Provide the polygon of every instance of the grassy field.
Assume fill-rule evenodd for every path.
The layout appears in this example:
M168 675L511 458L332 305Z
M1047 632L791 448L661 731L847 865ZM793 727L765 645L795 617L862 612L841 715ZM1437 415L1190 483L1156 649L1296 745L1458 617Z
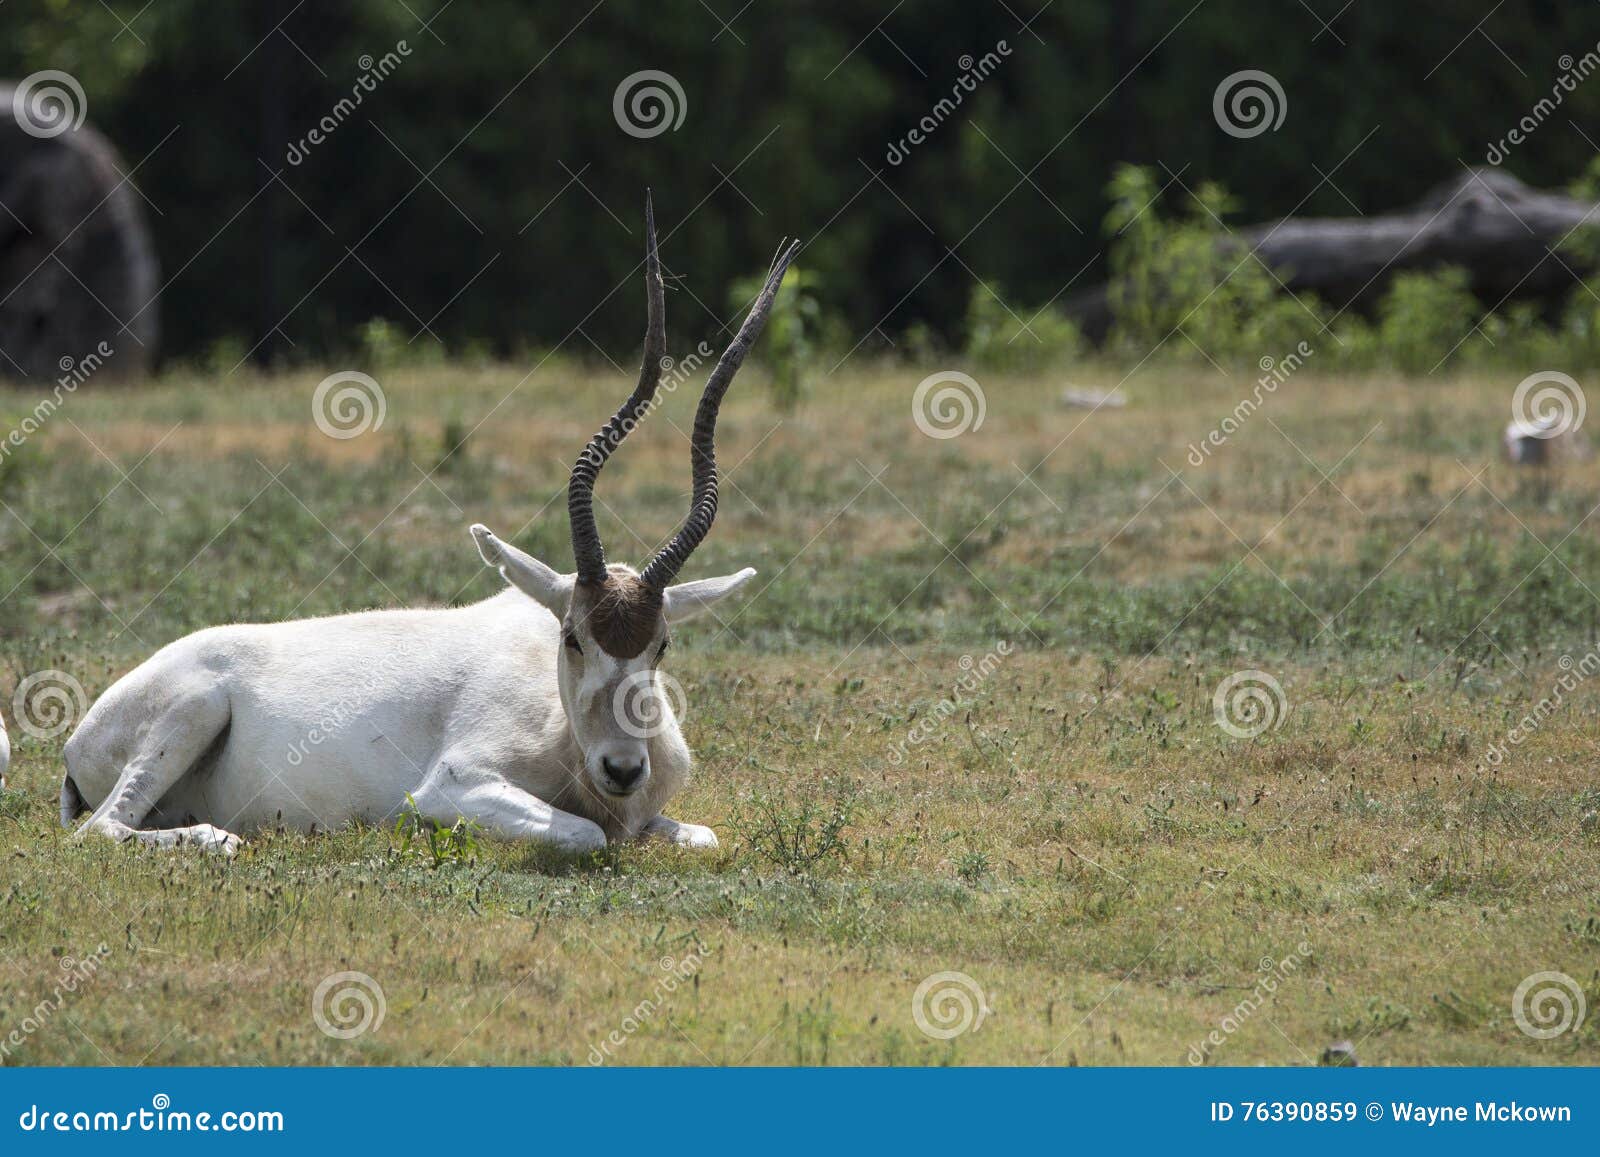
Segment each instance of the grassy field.
M1600 639L1600 460L1516 469L1498 458L1516 377L1293 376L1222 445L1191 453L1253 388L1250 375L1150 366L1126 379L1126 409L1067 409L1062 388L1114 386L1126 369L1091 366L1031 377L980 374L987 412L981 427L945 440L918 431L910 399L926 369L849 364L790 416L777 415L753 369L723 411L724 513L685 578L756 565L759 594L681 633L668 667L686 685L698 776L672 813L720 832L717 853L626 845L580 862L482 838L425 847L379 829L253 839L235 861L68 840L55 823L61 742L19 728L12 693L35 672L64 671L92 698L163 643L206 624L482 599L495 590L464 529L478 519L553 563L569 560L562 494L569 460L628 387L623 374L551 361L531 375L509 367L380 370L387 412L381 429L336 441L311 421L317 373L221 383L177 375L133 392L92 382L0 464L0 695L17 754L0 810L0 1063L729 1063L1310 1064L1335 1040L1352 1040L1363 1064L1600 1063L1600 685L1583 661ZM640 561L683 514L695 382L678 391L607 470L598 490L610 553ZM1586 993L1588 1020L1547 1040L1519 1030L1512 1008L1519 982L1538 972L1564 972ZM312 1013L320 983L356 971L382 991L383 1022L348 1040L326 1033ZM1269 694L1260 735L1213 704L1220 683L1240 671ZM0 426L13 427L38 399L0 391ZM336 1024L357 1006L323 996Z

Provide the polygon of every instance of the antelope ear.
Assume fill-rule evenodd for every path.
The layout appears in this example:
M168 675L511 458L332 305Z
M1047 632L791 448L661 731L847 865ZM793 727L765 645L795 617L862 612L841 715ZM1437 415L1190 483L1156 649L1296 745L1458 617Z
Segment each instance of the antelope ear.
M746 568L734 574L669 586L664 593L664 616L669 623L684 621L701 613L735 592L757 574L755 568Z
M565 614L575 580L574 575L562 575L525 552L501 540L482 524L474 524L470 529L481 556L487 565L497 569L504 578L554 613L558 618Z

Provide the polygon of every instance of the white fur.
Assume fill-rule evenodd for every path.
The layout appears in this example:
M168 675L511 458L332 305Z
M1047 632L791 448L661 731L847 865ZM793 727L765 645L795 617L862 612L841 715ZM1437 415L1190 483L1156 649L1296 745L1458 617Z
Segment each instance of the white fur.
M669 701L654 686L655 643L631 661L604 656L589 638L580 657L563 648L561 623L574 582L475 526L480 553L515 586L479 603L454 609L378 611L265 625L232 625L200 631L164 648L101 695L66 745L65 807L73 786L93 813L79 830L166 847L192 843L230 854L239 846L235 834L278 826L305 831L393 821L412 797L422 816L444 824L464 816L497 835L586 851L617 839L652 836L695 847L716 846L711 829L669 821L660 810L684 785L692 762ZM616 683L632 675L659 699L660 728L643 740L619 730L609 708ZM693 613L738 588L754 571L669 588L662 618ZM604 758L645 769L630 795L608 794Z

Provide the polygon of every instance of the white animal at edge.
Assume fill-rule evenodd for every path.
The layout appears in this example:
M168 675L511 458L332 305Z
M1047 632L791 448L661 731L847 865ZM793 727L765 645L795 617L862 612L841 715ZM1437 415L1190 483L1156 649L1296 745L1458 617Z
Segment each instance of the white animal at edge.
M569 484L569 513L577 573L561 574L475 524L471 529L479 551L512 585L492 598L462 608L375 611L275 624L223 626L200 631L165 647L102 694L66 745L60 816L65 825L91 810L78 832L166 847L194 844L232 855L242 833L281 826L307 831L390 821L413 799L420 816L446 825L463 816L496 835L580 851L650 835L693 847L717 846L710 828L669 820L662 810L686 782L692 759L656 674L672 626L714 605L747 583L755 571L673 585L668 582L709 529L716 510L715 417L723 394L760 330L797 243L783 251L743 325L708 380L696 418L692 509L681 530L642 571L605 562L592 514L593 482L605 460L650 407L659 383L665 346L661 281L653 218L647 202L646 280L649 314L643 366L636 391L580 455Z

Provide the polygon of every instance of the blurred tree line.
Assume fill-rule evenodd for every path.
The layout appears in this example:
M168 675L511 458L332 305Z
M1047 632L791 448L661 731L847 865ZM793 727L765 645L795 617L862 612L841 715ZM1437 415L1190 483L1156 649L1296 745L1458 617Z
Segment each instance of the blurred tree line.
M0 10L0 77L63 69L86 90L89 120L114 140L142 193L168 281L162 308L168 356L197 357L223 343L261 359L320 357L350 347L374 317L457 351L512 355L550 347L615 353L636 344L644 313L638 282L643 189L653 188L675 292L668 305L673 348L723 336L733 286L761 269L783 234L804 236L807 286L850 345L966 340L973 285L986 281L1005 299L1041 303L1104 278L1106 184L1119 163L1143 164L1174 190L1216 180L1229 188L1239 222L1289 213L1343 215L1394 208L1484 156L1600 37L1595 5L1509 0L1490 14L1447 0L1403 4L1165 0L915 0L899 5L823 0L595 0L533 4L510 0L245 0L230 5L180 0L10 0ZM1504 164L1533 185L1566 184L1592 157L1600 80L1588 80ZM1218 82L1243 68L1269 71L1287 94L1283 127L1246 140L1219 131L1211 105ZM646 138L622 131L612 104L623 79L644 69L669 73L685 94L681 126ZM933 111L1001 41L1008 50L952 111ZM334 113L383 59L399 60L352 108ZM335 126L308 147L307 135L332 115Z

